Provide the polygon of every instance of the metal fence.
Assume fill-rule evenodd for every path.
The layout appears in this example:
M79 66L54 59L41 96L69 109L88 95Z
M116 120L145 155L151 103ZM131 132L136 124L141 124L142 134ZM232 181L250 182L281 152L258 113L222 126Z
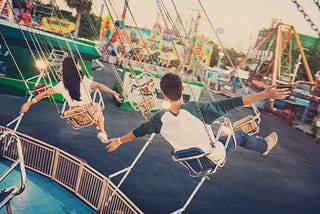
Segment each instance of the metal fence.
M111 181L111 180L94 169L80 159L62 150L31 137L20 133L17 133L21 141L23 151L25 164L28 168L48 177L62 185L75 194L100 214L137 214L144 213L129 200ZM10 143L6 150L1 152L4 157L10 160L15 160L18 154L15 143ZM4 137L3 142L4 145L8 145L8 140ZM6 127L0 126L0 132L1 132L7 129Z

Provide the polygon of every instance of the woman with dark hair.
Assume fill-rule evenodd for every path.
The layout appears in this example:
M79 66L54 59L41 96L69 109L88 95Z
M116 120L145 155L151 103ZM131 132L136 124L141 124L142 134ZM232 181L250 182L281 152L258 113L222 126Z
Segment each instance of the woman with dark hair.
M91 109L89 113L93 116L96 122L96 126L99 130L98 137L104 144L108 141L107 135L104 126L104 118L102 112L102 107L97 103L91 103L91 99L90 94L91 88L97 88L103 91L113 95L117 100L117 101L121 102L121 98L117 92L100 83L93 81L85 76L84 76L76 59L72 57L67 57L63 60L62 67L62 80L57 85L52 88L41 93L36 96L31 100L23 104L20 110L20 114L27 112L32 104L38 103L41 99L54 94L61 94L68 103L71 109L82 106L86 109Z

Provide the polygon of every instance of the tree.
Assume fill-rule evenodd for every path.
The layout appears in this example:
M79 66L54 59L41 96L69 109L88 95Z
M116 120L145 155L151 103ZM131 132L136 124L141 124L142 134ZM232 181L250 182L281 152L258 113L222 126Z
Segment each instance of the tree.
M318 70L320 70L320 51L318 47L316 46L314 46L309 49L305 50L305 53L309 67L313 77ZM299 68L296 79L295 79L296 81L301 80L308 80L307 76L306 71L303 65L301 64L299 67ZM299 54L298 50L295 50L297 51L293 52L294 59L297 59Z
M242 53L237 52L235 49L231 48L232 49L226 49L226 51L228 54L234 66L238 62L241 57L244 57L244 54ZM224 64L226 66L231 66L231 64L227 56L225 54L222 60L222 64Z
M90 12L92 8L92 1L90 0L65 0L67 4L70 8L76 9L77 14L76 25L75 32L74 34L77 38L78 34L80 25L81 18L81 15L86 12L90 13Z
M219 57L219 53L221 50L218 45L212 42L211 43L213 47L212 53L209 65L211 67L216 66L218 63Z
M100 35L99 34L101 22L101 18L94 15L95 14L90 14L84 13L81 18L81 24L79 28L79 32L78 36L81 37L88 39L94 40L99 38Z
M306 54L307 56L307 60L312 74L315 75L316 72L320 70L320 49L315 46L308 50Z

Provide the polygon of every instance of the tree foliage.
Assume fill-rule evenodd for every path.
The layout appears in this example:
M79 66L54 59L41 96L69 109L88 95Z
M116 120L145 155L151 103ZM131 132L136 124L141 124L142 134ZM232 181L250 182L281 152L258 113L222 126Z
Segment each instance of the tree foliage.
M320 49L315 46L311 48L304 51L312 76L314 77L315 73L320 70ZM306 72L306 70L303 65L302 62L298 70L296 80L308 80ZM298 50L293 53L293 57L294 59L298 59L299 54Z
M101 21L101 18L96 16L93 14L84 13L82 17L81 18L81 22L79 30L79 35L77 36L84 38L94 40L99 38Z
M82 14L86 12L90 12L92 8L92 1L90 0L65 0L65 1L70 8L75 9L76 9L77 14Z
M236 51L236 50L232 48L230 49L226 49L226 51L228 54L234 66L235 65L236 65L239 59L243 57L244 55L245 54ZM222 59L222 64L224 64L226 66L232 66L230 61L226 55L226 53Z
M221 50L217 44L213 43L213 50L210 61L209 66L212 67L218 64L219 57L219 53Z
M77 38L80 26L81 18L82 14L86 12L89 14L92 8L92 1L90 0L65 0L67 4L70 8L76 9L77 15L76 26L75 33L74 33Z

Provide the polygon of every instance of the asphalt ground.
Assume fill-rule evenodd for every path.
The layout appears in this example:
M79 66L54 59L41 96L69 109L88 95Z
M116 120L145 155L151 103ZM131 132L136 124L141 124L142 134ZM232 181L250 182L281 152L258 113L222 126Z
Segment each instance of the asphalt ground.
M272 131L276 130L279 135L279 144L265 157L258 153L239 147L236 152L232 153L224 167L220 169L205 182L184 213L190 214L205 213L255 213L259 214L274 213L310 213L315 214L320 212L320 146L312 137L288 125L261 114L261 134L265 136ZM40 102L32 107L25 115L19 127L18 131L39 139L66 151L85 160L96 169L107 176L129 166L145 143L146 138L139 138L132 142L121 146L116 152L109 153L104 149L105 145L98 141L96 127L89 127L79 130L75 130L65 120L60 119L54 105L49 102ZM183 167L172 161L169 147L160 136L156 136L122 185L121 190L143 211L148 214L169 213L181 207L198 182L200 178L191 178ZM130 109L119 108L115 103L110 94L103 94L106 107L104 111L106 129L110 137L116 137L126 133L144 121L140 113ZM26 99L24 98L0 94L0 122L4 124L11 119L18 116L19 109ZM92 73L95 80L112 87L116 80L115 76L106 64L105 70ZM242 108L233 111L227 116L233 121L252 113L250 109ZM122 175L111 180L117 184Z

